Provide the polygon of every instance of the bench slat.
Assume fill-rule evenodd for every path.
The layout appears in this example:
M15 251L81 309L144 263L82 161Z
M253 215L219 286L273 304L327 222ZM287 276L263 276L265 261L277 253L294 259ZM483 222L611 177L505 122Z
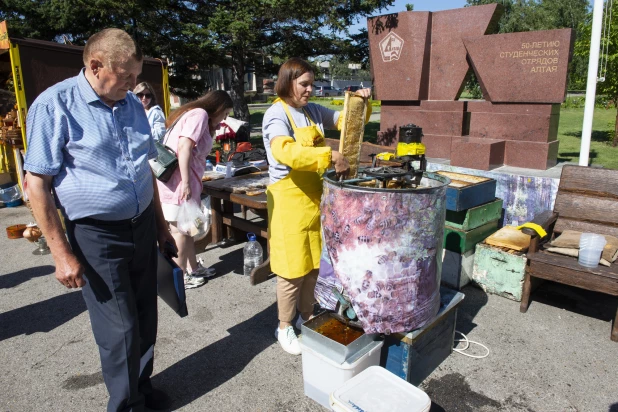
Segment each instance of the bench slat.
M598 196L608 196L618 199L618 170L600 169L570 165L565 165L563 168L559 186L559 192L566 191L572 192L572 191L584 193L595 194Z
M604 235L608 235L618 237L618 227L609 226L605 225L582 221L569 219L565 218L559 218L556 223L554 229L555 232L561 233L565 230L572 230L584 233L595 233Z
M603 198L587 196L582 194L571 192L564 192L559 189L555 202L554 211L558 213L560 218L566 218L574 220L582 220L611 225L618 226L618 213L615 212L618 210L618 200L609 198Z

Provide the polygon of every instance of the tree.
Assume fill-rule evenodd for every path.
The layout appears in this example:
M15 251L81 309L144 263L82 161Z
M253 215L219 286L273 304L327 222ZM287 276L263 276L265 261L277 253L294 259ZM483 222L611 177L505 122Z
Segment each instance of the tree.
M613 2L612 9L612 21L609 22L609 29L607 30L606 37L601 39L601 50L607 50L607 56L603 52L601 60L604 66L599 68L599 75L604 76L604 81L597 82L597 94L605 95L613 103L615 107L618 107L618 19L614 16L618 16L618 2ZM587 61L589 58L591 33L592 27L592 15L590 14L584 23L580 27L581 36L575 45L574 53ZM614 127L614 135L612 139L613 146L618 146L618 111ZM606 64L604 58L607 57L607 62ZM607 65L605 71L605 64Z
M232 68L232 94L235 116L244 120L249 120L248 108L244 99L244 75L248 66L255 67L257 72L273 68L267 56L283 59L294 56L305 57L338 53L353 50L354 41L344 39L348 34L347 28L359 18L368 16L392 4L394 0L320 0L309 2L294 0L99 0L92 1L79 0L4 0L0 18L8 20L12 35L47 40L54 40L65 34L74 44L83 45L89 36L105 27L118 27L126 30L138 40L146 55L169 58L174 63L169 82L179 94L194 98L203 93L207 86L200 78L199 71L214 66Z
M190 98L194 98L204 93L207 86L199 77L199 68L204 69L218 63L219 58L207 32L195 20L194 7L189 3L178 0L97 0L93 2L82 0L47 0L32 2L25 0L5 0L4 5L0 12L0 20L7 20L11 36L60 41L64 34L74 45L83 45L91 35L105 28L112 27L124 29L137 39L146 56L169 58L173 63L170 72L170 83L174 93Z
M281 0L262 1L258 0L219 0L207 25L214 38L214 43L229 55L233 69L232 92L235 101L234 112L237 117L248 119L249 115L246 105L240 103L243 90L242 80L248 63L256 64L255 54L264 53L284 58L294 56L305 58L312 56L338 54L344 51L350 51L353 42L340 39L340 33L348 34L347 28L359 18L367 16L392 4L394 0L365 0L350 2L343 0L321 0L312 2Z
M576 31L576 40L581 36L577 28L587 17L589 5L588 0L503 0L498 2L504 6L504 12L499 22L499 33L506 33L570 28ZM569 89L582 89L581 74L585 71L586 63L582 58L575 56L569 66ZM496 0L467 0L467 4L471 6L496 3Z

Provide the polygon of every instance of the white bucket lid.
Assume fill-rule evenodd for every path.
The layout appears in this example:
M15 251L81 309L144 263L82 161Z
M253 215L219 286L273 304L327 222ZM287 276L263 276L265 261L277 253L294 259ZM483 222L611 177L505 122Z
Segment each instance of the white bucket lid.
M430 410L431 400L425 392L383 368L379 366L371 366L346 382L332 393L330 397L331 406L334 411L343 412L369 411L374 412L426 412Z

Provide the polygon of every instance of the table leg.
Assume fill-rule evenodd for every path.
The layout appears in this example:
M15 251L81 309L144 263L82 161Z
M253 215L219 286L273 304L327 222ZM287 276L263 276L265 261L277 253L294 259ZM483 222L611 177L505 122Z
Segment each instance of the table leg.
M243 240L244 238L243 232L233 227L226 225L226 236L229 241ZM232 215L234 214L234 202L223 200L223 210L225 214Z
M212 242L215 244L219 243L223 238L223 233L222 231L223 227L222 218L221 199L217 198L213 196L210 196L211 206L211 222Z

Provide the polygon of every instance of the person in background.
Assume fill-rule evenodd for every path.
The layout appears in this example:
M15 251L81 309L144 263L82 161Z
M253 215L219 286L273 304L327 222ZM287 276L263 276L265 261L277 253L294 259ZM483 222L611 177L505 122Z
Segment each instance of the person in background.
M232 98L224 91L212 91L197 100L186 104L175 110L167 120L168 131L165 137L165 144L177 153L178 161L178 167L167 182L157 181L164 215L178 248L178 257L174 259L177 264L185 273L185 289L194 288L203 285L207 278L215 275L214 269L202 267L202 262L197 261L193 237L179 231L177 225L177 218L181 203L185 201L195 201L199 203L202 189L202 177L206 167L206 158L212 149L213 137L218 126L227 116L233 107Z
M322 174L333 165L337 174L344 175L349 171L349 164L342 154L325 145L324 129L341 129L342 118L339 112L308 102L313 90L314 76L312 67L305 61L299 58L292 58L281 66L275 88L278 98L266 112L263 119L263 139L269 163L270 184L267 190L268 218L271 269L277 276L277 297L279 326L276 331L277 340L285 351L296 355L300 354L300 346L292 324L297 308L300 313L296 323L297 328L313 314L314 291L318 275L321 247L320 203L322 192ZM370 96L370 89L361 89L356 94L366 98Z
M107 29L90 36L83 51L84 69L76 76L52 86L38 96L29 109L27 119L27 135L28 147L24 167L27 172L28 192L34 216L50 247L56 268L55 278L68 289L80 287L89 312L92 330L99 349L103 376L109 395L107 411L141 411L145 407L156 410L169 408L171 401L165 393L152 387L151 380L157 331L157 244L162 253L168 244L175 248L175 242L168 230L160 205L157 189L148 160L158 156L145 113L137 97L131 92L142 69L142 52L132 37L120 29ZM55 207L59 208L65 217L66 237Z
M164 135L166 130L164 113L160 106L157 105L156 96L152 87L148 82L142 82L134 88L133 92L139 99L145 109L153 138L157 141L161 141Z

